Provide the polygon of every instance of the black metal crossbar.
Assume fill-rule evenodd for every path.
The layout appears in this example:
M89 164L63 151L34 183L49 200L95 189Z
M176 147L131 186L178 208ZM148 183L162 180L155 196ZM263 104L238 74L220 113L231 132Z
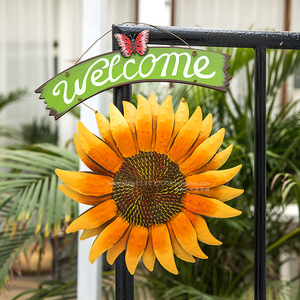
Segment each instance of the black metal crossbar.
M150 29L149 44L172 45L183 45L182 41L171 34L174 34L178 36L191 46L231 47L251 48L255 49L255 149L255 238L255 300L266 300L266 49L300 49L300 33L282 32L254 31L218 30L195 28L169 27L162 27L160 29L149 26L134 25L113 25L113 34L120 33L127 35L136 35L143 30ZM118 258L116 264L116 300L133 300L133 276L130 275L126 268L123 254ZM114 89L114 103L122 112L122 101L126 100L131 102L131 86L127 86L119 87ZM113 37L113 50L119 49L116 41Z

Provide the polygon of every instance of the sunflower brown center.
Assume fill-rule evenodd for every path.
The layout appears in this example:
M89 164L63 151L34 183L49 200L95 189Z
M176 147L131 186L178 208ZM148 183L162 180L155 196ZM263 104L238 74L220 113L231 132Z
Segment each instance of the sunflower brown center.
M113 198L117 204L118 212L124 218L131 224L147 227L167 222L182 209L183 197L186 193L186 187L185 178L180 170L178 165L172 161L164 154L160 154L156 152L140 152L140 153L125 160L116 174L114 178L113 193Z

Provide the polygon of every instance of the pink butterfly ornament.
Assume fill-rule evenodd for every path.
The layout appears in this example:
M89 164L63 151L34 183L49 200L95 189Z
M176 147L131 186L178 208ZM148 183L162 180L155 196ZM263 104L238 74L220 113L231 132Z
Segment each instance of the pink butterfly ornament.
M119 47L120 45L122 55L127 58L131 56L133 52L134 54L137 53L140 55L144 55L148 52L148 48L147 44L149 40L149 30L145 30L141 32L140 32L135 39L131 39L128 37L122 34L116 34L113 36L117 39L118 43Z

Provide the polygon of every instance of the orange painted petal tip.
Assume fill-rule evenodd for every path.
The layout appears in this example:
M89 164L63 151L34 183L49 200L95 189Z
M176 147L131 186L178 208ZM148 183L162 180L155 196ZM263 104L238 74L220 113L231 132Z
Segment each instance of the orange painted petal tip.
M112 112L116 112L117 108L112 102L110 105L110 114L112 114Z
M145 267L151 272L153 272L154 268L154 266L150 266L152 267Z
M122 101L123 107L126 108L124 107L129 108L136 109L136 107L130 102L126 101Z
M150 110L151 110L151 108L150 104L145 97L144 97L140 95L138 95L138 102L137 106L139 110L139 107L144 108L144 109L147 108Z
M90 258L89 259L90 263L93 264L94 263L96 259Z
M156 97L155 93L152 93L148 99L148 102L154 104L156 105L154 106L158 106Z
M242 214L242 211L238 210L235 209L236 213L236 216L238 216Z
M244 192L244 190L242 189L238 189L239 193L236 197L237 197L243 194Z
M172 103L172 97L173 96L169 95L165 98L164 102L168 102Z
M97 258L95 258L90 255L89 256L89 260L91 264L93 264Z
M112 103L110 105L110 115L113 113L118 113L119 111L117 107Z
M70 230L70 225L66 228L65 232L68 234L74 231Z
M134 273L136 269L136 267L127 266L127 268L130 274L133 275L134 275Z
M138 101L147 101L148 102L146 98L141 95L138 95Z
M211 113L210 113L205 117L204 121L206 121L210 127L212 127L213 121L213 117Z
M78 128L82 127L86 127L84 125L80 120L78 123Z
M236 209L229 206L230 210L230 214L229 214L224 218L229 218L236 217L242 214L242 211Z
M64 192L67 186L68 189L68 186L66 185L58 185L59 190L64 193Z
M111 261L107 260L108 264L113 265L114 261Z
M235 167L237 170L238 173L242 167L242 164L239 165Z
M66 172L71 172L69 171L62 170L60 169L55 169L55 171L56 175L60 178L62 176L66 174Z

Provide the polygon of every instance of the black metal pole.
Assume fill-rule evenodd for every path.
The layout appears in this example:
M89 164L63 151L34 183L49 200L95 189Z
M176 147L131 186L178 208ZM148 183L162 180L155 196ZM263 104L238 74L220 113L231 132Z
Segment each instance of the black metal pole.
M135 35L145 29L150 29L150 37L149 44L174 45L183 45L182 41L171 34L177 35L191 46L215 46L230 47L255 48L255 300L266 300L266 197L266 49L300 49L300 33L282 32L254 31L222 30L195 28L170 27L154 28L150 26L117 24L113 26L113 33L122 33L128 35ZM168 35L167 31L173 33Z
M260 46L255 48L255 296L254 300L266 300L266 47Z
M115 265L115 288L116 300L134 300L134 276L130 274L126 266L125 261L125 252L122 252L116 260ZM123 113L123 108L122 101L127 101L132 102L132 90L131 85L124 85L126 86L118 87L113 89L113 102L116 107ZM118 49L118 45L116 39L113 37L113 51ZM113 35L116 33L113 26Z
M172 45L185 45L181 40L166 32L168 31L178 36L191 46L205 46L254 48L258 46L266 47L268 49L300 49L300 32L287 32L265 31L233 30L229 30L209 29L197 27L191 28L171 26L160 27L161 29L143 25L131 25L117 24L112 27L117 31L115 32L133 36L146 29L150 29L149 40L149 44Z
M115 268L115 286L116 300L133 300L134 298L134 276L129 273L125 263L125 252L124 252L116 259Z

